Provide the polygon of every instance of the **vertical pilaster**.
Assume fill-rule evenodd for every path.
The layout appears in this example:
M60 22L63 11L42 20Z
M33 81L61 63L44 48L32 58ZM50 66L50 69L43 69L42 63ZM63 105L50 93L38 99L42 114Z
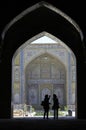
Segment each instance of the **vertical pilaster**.
M71 68L71 55L72 54L68 53L68 63L67 76L67 95L68 93L67 98L67 103L69 106L72 102L72 80L70 79L72 79L71 75L72 77Z
M24 102L24 53L22 49L20 52L20 103L23 104Z

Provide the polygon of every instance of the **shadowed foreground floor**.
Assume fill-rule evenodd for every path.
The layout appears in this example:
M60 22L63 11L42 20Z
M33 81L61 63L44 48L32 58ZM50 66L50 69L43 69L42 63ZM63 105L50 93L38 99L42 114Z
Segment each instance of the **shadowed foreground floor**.
M73 118L69 119L63 119L59 118L57 121L56 119L54 120L53 118L47 119L49 120L45 119L45 120L41 118L17 118L13 119L0 119L0 130L7 129L12 129L19 130L17 129L22 130L20 129L27 130L37 130L35 129L40 130L46 130L44 129L51 130L59 130L70 129L74 129L76 130L77 128L81 130L86 130L86 120L72 119Z

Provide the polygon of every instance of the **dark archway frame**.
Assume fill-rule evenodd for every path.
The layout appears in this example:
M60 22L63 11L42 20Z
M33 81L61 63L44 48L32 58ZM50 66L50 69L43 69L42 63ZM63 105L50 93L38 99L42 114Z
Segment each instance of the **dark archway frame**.
M18 48L26 41L39 33L43 32L44 31L48 32L58 38L62 40L74 53L76 57L77 61L77 107L77 118L86 118L86 107L85 102L83 102L85 98L86 100L85 83L86 85L85 78L85 69L86 69L85 65L84 52L83 35L80 29L74 21L65 14L51 5L45 2L40 2L33 6L28 9L22 13L17 17L12 20L6 27L3 31L2 34L1 48L2 48L1 58L0 67L0 84L1 88L0 93L0 118L11 118L11 95L12 75L12 59L13 55L17 49Z

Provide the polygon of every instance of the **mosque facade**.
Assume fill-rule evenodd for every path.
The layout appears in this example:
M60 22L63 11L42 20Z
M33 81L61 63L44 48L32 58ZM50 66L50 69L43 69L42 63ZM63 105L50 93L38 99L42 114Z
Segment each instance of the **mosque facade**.
M73 53L63 42L56 38L54 41L54 37L52 40L52 36L46 33L44 33L48 35L47 36L41 36L40 34L36 37L34 38L36 38L33 42L33 39L28 41L21 47L16 51L13 57L12 64L12 90L13 100L13 104L24 104L31 105L36 108L40 110L40 106L41 102L44 98L45 94L47 94L51 95L50 103L51 102L52 104L52 97L54 93L58 96L59 102L61 106L66 106L70 107L75 108L75 102L76 98L75 94L76 86L76 62L75 57ZM42 37L40 37L37 39L38 36L40 36Z

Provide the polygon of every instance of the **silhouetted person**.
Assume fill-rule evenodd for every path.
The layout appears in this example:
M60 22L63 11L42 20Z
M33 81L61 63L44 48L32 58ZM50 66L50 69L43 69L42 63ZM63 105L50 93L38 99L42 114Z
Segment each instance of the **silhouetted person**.
M44 118L43 116L44 120L46 115L48 120L49 108L50 103L49 102L50 96L49 96L46 94L44 99L41 104L43 106L44 112Z
M59 102L57 97L56 94L53 94L53 104L52 108L54 111L54 119L56 119L57 118L58 120L58 112L59 106Z

